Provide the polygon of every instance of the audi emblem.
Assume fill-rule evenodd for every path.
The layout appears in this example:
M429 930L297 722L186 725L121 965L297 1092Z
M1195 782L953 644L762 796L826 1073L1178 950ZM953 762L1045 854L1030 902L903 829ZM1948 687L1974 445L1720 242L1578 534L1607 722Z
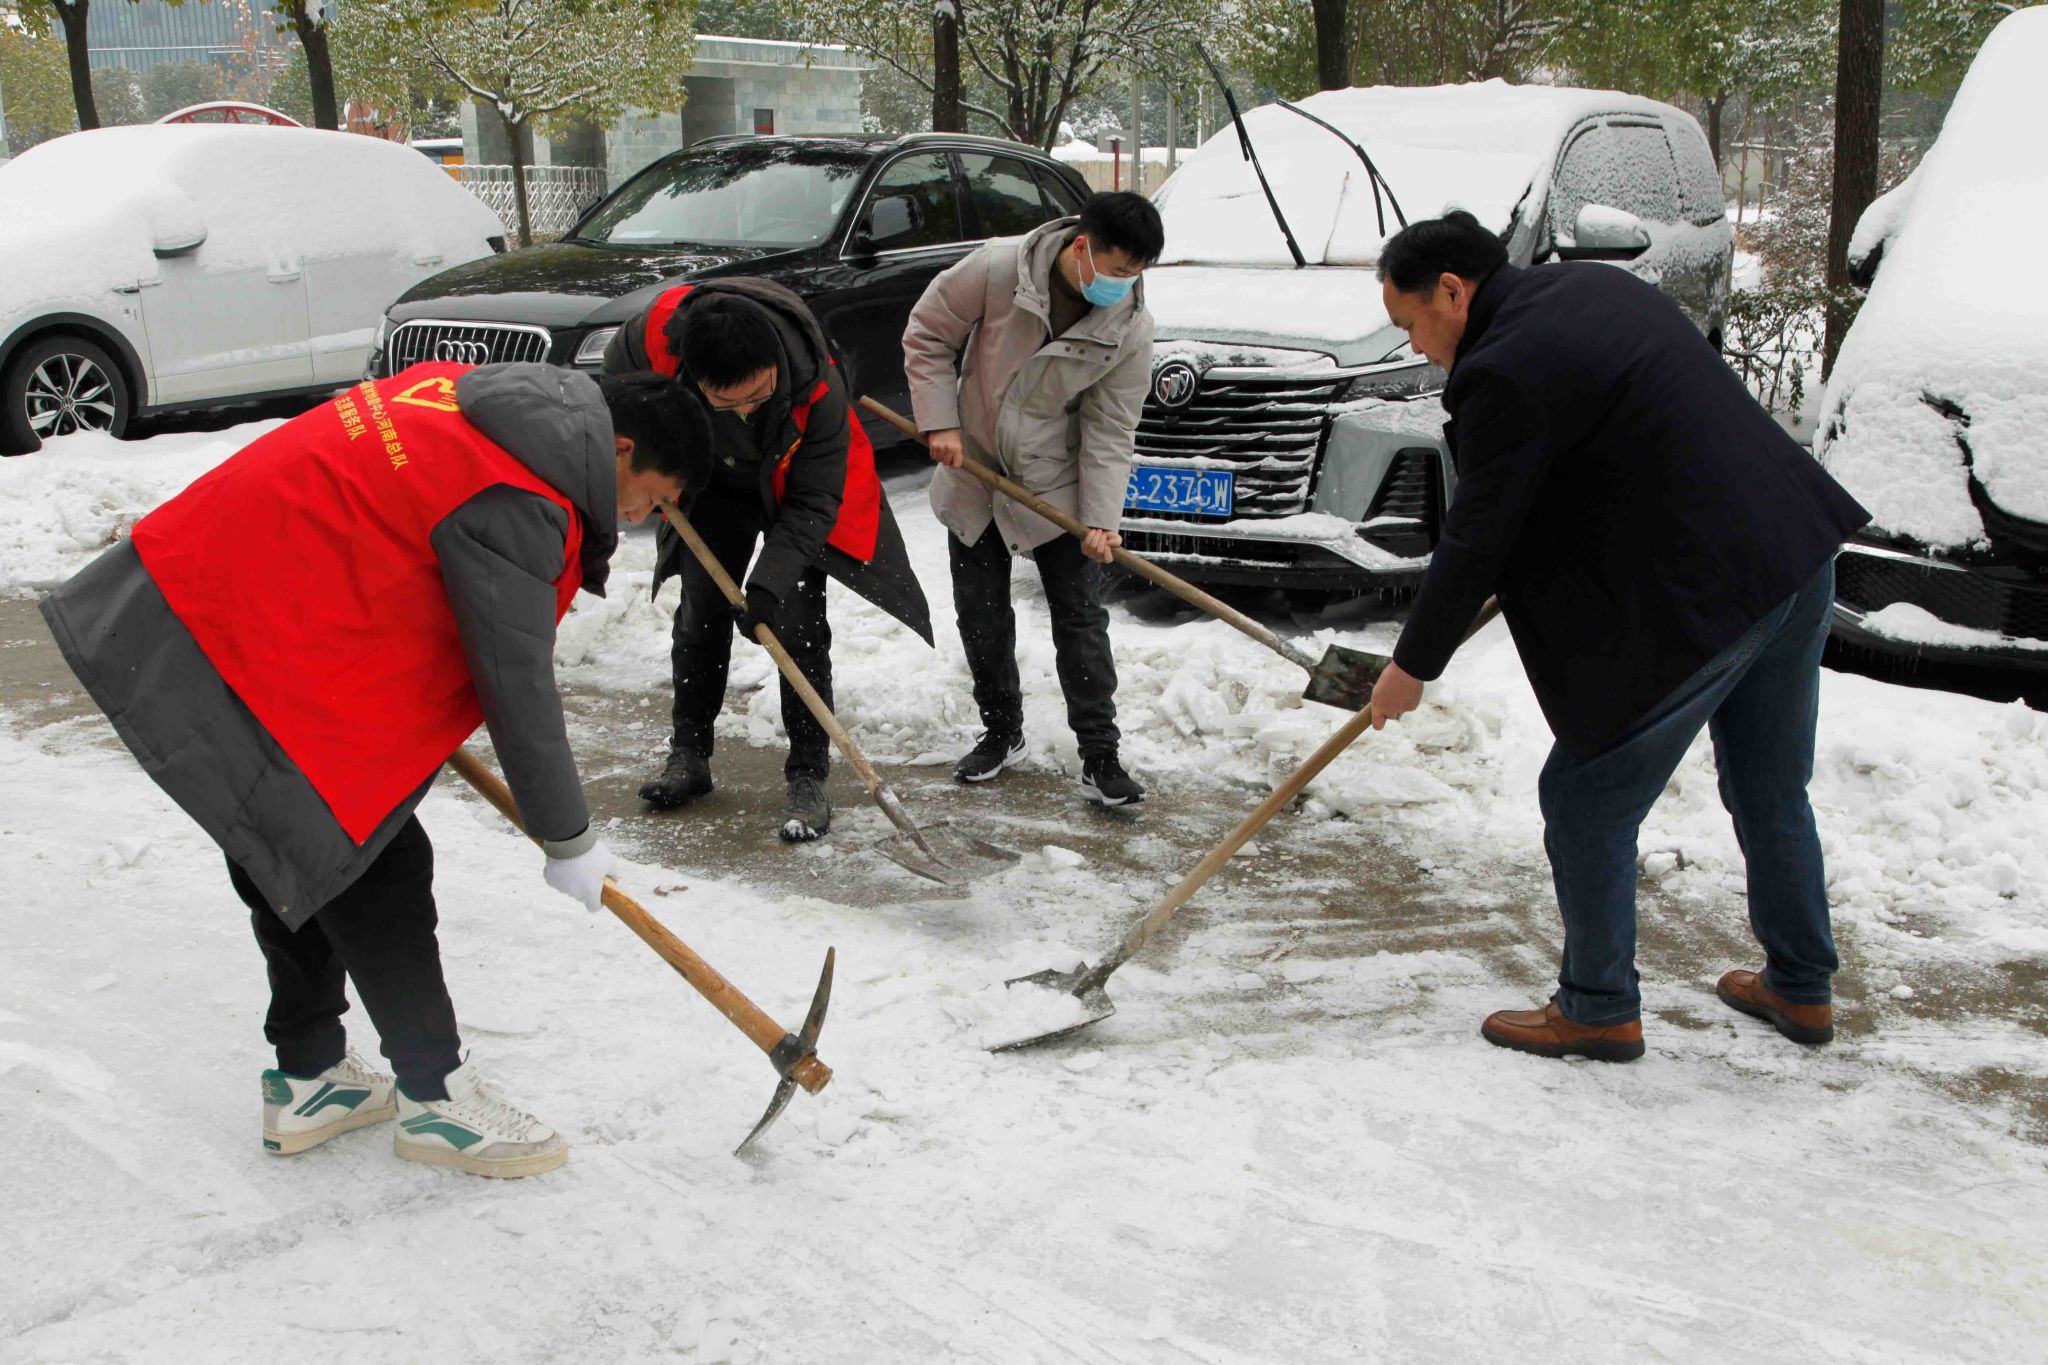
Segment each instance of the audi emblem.
M487 363L490 357L487 343L474 340L441 340L435 344L434 357L437 361L478 365Z
M1192 400L1198 387L1198 374L1191 364L1182 360L1172 360L1159 367L1154 376L1152 387L1153 396L1161 407L1170 410L1184 409Z

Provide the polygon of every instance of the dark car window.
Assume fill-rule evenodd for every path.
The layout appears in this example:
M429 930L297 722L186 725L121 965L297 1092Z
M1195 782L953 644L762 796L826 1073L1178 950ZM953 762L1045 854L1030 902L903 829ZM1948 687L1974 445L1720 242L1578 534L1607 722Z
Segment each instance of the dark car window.
M1079 214L1083 199L1063 177L1042 167L1034 167L1051 216L1062 217Z
M963 238L950 159L943 153L903 157L890 165L875 182L859 227L870 235L865 245L878 252L958 242Z
M1660 126L1638 124L1600 124L1575 136L1558 168L1552 199L1552 232L1565 237L1573 236L1580 209L1589 203L1627 211L1646 222L1669 223L1681 222L1673 157Z
M631 180L581 224L573 240L620 245L709 244L798 248L822 242L836 226L867 159L840 149L769 143L726 146L686 152L659 162Z
M1012 236L1027 233L1057 213L1049 214L1028 163L1009 157L964 152L959 154L971 200L978 216L982 237Z

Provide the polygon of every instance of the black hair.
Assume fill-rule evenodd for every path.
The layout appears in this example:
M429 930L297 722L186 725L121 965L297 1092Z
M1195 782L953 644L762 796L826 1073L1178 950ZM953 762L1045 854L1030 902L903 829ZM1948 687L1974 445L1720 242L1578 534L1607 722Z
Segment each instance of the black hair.
M602 376L598 381L616 434L634 441L631 467L638 472L656 472L679 480L689 496L708 486L712 470L712 438L708 414L701 400L683 384L651 371Z
M1377 267L1378 280L1391 283L1404 294L1431 295L1443 273L1450 273L1477 284L1507 262L1506 249L1500 239L1466 210L1451 210L1439 218L1413 222L1390 238L1382 246Z
M763 369L779 367L783 352L773 321L763 309L752 302L729 295L713 294L685 302L670 319L667 332L672 347L679 356L682 377L715 389L731 388Z
M1121 249L1135 265L1149 266L1159 258L1165 248L1164 229L1159 213L1149 200L1132 191L1096 192L1084 203L1079 216L1079 233L1087 235L1091 248Z

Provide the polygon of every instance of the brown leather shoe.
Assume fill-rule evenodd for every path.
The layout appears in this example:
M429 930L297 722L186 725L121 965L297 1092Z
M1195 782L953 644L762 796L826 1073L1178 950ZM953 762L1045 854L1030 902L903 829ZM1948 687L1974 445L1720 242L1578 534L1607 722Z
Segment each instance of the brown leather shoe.
M1834 1035L1831 1003L1803 1004L1786 1000L1764 985L1760 973L1744 970L1734 970L1722 975L1715 993L1726 1004L1737 1011L1772 1023L1783 1036L1802 1044L1813 1045L1829 1043Z
M1644 1053L1640 1019L1604 1027L1581 1026L1564 1016L1553 999L1540 1010L1502 1011L1490 1015L1482 1024L1481 1035L1493 1045L1554 1058L1581 1056L1600 1061L1623 1062L1640 1058Z

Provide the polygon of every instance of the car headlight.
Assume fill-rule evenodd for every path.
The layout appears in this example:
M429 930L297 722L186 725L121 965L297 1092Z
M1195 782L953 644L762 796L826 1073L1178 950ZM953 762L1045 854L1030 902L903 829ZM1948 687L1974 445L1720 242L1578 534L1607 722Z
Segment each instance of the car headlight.
M619 331L618 326L595 329L584 337L578 348L573 363L578 366L596 366L601 365L606 348Z
M1389 400L1406 399L1441 391L1447 378L1443 370L1421 358L1410 358L1354 377L1339 391L1337 402L1352 402L1370 398Z

